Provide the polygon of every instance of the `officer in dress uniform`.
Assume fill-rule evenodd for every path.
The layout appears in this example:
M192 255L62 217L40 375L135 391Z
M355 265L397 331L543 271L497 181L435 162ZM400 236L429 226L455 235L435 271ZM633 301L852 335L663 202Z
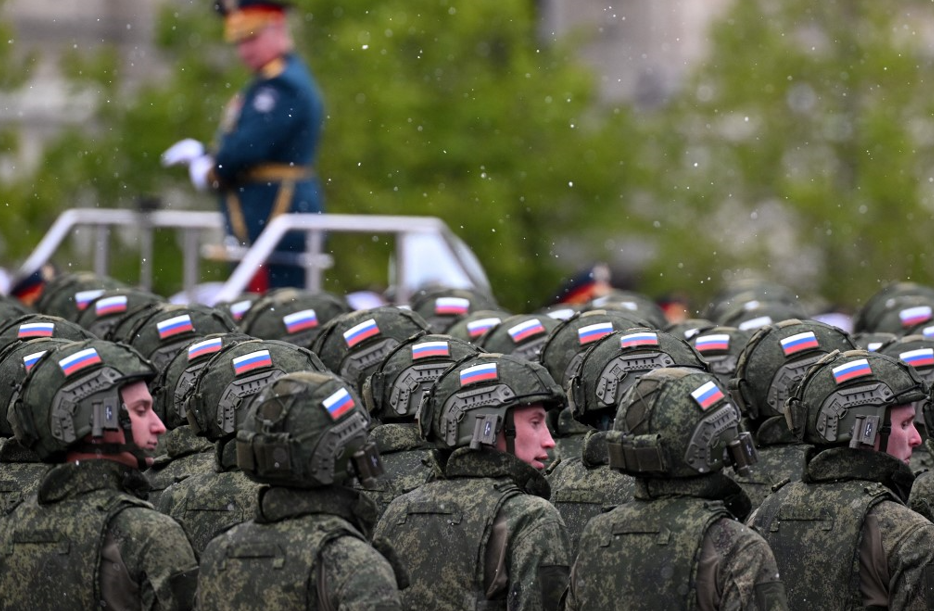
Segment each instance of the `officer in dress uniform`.
M253 73L253 78L226 106L213 152L207 152L200 142L190 139L181 140L162 154L162 165L187 165L192 183L200 190L210 188L218 192L225 217L227 234L240 245L248 246L254 242L271 219L283 213L318 213L322 211L322 190L314 169L323 116L323 102L318 86L305 64L293 51L293 42L288 28L285 3L268 0L224 0L217 2L218 11L224 16L224 39L237 45L238 56ZM250 290L260 292L272 287L304 286L304 271L293 259L304 250L304 235L294 232L281 241L269 266L257 273Z

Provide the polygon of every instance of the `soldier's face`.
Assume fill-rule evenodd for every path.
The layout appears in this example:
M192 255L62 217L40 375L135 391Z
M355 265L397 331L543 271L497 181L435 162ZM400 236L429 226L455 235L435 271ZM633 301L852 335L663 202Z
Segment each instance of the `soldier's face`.
M915 408L912 404L892 407L890 411L891 429L885 452L909 465L913 449L923 442L914 424ZM876 438L875 448L879 450L880 439Z
M274 25L269 25L261 29L253 36L242 40L237 43L237 52L242 62L253 71L257 71L280 55L282 50L281 28Z
M139 381L126 385L121 390L121 397L127 408L130 419L134 443L143 450L155 450L159 437L165 433L166 429L160 418L152 409L153 403L152 397L145 382Z
M546 411L541 404L535 404L530 406L513 408L513 416L516 433L514 444L515 456L535 468L544 469L544 461L548 459L548 451L556 446L547 425ZM501 432L497 440L497 448L506 451L505 435Z

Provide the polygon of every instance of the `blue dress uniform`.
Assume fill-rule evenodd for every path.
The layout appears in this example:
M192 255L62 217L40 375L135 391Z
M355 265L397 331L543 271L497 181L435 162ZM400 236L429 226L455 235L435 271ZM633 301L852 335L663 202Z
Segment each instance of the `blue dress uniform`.
M322 190L314 169L323 116L323 102L319 89L305 64L294 54L288 53L272 61L259 70L248 86L234 97L227 106L218 135L218 145L211 177L219 187L228 233L236 237L243 246L254 242L270 219L284 213L318 213L322 211ZM277 249L278 257L269 265L268 287L304 286L304 270L288 259L304 251L304 234L294 233L282 240Z

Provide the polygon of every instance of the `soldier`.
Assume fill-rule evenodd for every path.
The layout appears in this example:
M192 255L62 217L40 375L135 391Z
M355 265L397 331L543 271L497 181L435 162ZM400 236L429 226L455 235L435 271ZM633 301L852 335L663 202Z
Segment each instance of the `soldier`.
M12 406L12 424L18 440L26 447L35 450L43 461L55 464L45 476L37 492L0 522L0 609L83 610L97 608L178 610L192 607L197 571L197 560L183 529L170 518L159 513L132 492L146 482L141 473L165 428L154 412L146 382L155 375L154 368L133 349L101 340L70 343L43 354L32 368Z
M228 103L217 139L217 149L208 155L201 143L190 139L180 141L163 153L163 165L187 164L192 182L200 191L209 187L219 192L230 239L242 246L253 244L269 220L285 213L317 213L323 210L323 192L314 168L324 114L322 98L318 86L305 64L294 52L286 14L287 3L274 0L218 0L215 5L224 17L224 36L227 41L236 44L239 57L254 76L251 82ZM260 292L272 287L292 286L304 287L304 272L294 258L304 251L304 236L296 233L284 238L276 247L281 259L273 261L254 278L253 289Z
M481 310L491 310L499 307L493 297L478 289L461 289L449 287L429 287L417 291L410 297L409 302L411 309L422 317L427 323L433 333L447 333L448 329L460 320L472 313Z
M750 339L739 356L734 377L730 382L730 393L745 418L745 424L753 436L759 455L759 461L747 475L733 474L756 508L776 486L789 481L800 480L804 464L803 457L808 448L788 430L784 413L784 404L795 385L812 365L824 355L834 350L848 350L856 348L850 337L840 329L812 320L791 319L760 328Z
M912 368L884 354L855 351L829 353L811 368L786 403L786 413L794 434L815 447L807 453L803 481L789 483L768 497L749 521L770 543L789 592L792 609L854 609L859 608L930 609L934 604L931 576L934 572L934 524L903 505L914 478L907 463L920 439L914 427L914 402L927 399L927 387Z
M274 339L309 348L326 323L336 317L352 311L346 299L325 291L312 292L291 288L279 288L268 292L253 302L237 323L241 331L260 339Z
M372 443L366 441L368 418L353 390L342 379L330 373L303 372L285 375L266 387L254 403L237 434L237 457L242 472L257 483L269 485L259 489L255 517L215 538L204 551L197 595L199 609L252 609L301 610L312 609L367 609L388 611L401 609L393 567L368 541L376 514L371 502L347 486L353 476L368 484L378 473L379 455Z
M445 465L444 478L427 483L393 501L377 525L376 533L393 545L412 582L402 595L405 610L461 609L556 610L566 584L569 561L569 544L563 523L556 509L547 501L551 489L540 472L553 442L546 424L546 412L564 406L565 395L542 366L513 356L483 353L463 360L444 371L420 403L418 420L422 436L450 454Z
M180 522L188 533L196 551L201 552L213 537L234 525L249 519L257 484L244 476L237 466L235 438L238 425L245 418L249 405L263 388L285 374L300 371L325 371L324 367L318 358L308 350L278 340L252 340L229 344L214 354L192 382L185 401L186 416L195 435L205 437L214 443L214 468L212 472L193 475L166 488L159 499L156 507Z
M561 323L543 314L520 314L508 317L482 335L475 343L488 352L511 354L533 361L538 361L538 355L549 333Z
M750 505L738 485L721 473L725 462L744 468L754 461L755 451L748 434L741 430L740 415L712 374L693 368L661 368L643 375L623 398L607 442L611 467L636 477L635 499L591 520L581 538L579 554L573 568L566 604L567 611L599 609L786 609L785 592L772 554L764 540L734 518L744 518Z
M443 466L439 452L432 444L420 438L415 420L421 398L446 368L465 357L482 352L468 342L444 335L425 334L409 339L396 347L364 382L362 394L366 408L380 423L373 426L368 439L374 442L381 455L385 474L368 489L361 491L375 501L381 514L393 499L443 474Z

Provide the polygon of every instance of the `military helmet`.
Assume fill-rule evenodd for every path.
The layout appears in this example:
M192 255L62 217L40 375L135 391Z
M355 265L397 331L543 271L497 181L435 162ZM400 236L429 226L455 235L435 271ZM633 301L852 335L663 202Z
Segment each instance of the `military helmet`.
M27 314L34 313L33 309L14 298L9 296L0 296L0 320L10 320Z
M78 317L89 304L106 290L120 288L127 288L126 284L113 278L88 272L77 272L60 274L49 280L35 305L37 312L61 317L73 322L77 321Z
M382 422L402 421L413 422L422 396L448 366L468 356L479 354L482 350L463 340L440 334L427 334L415 336L404 341L389 353L372 374L365 379L362 389L363 400L367 410Z
M107 289L94 299L90 301L77 318L76 322L99 338L107 338L109 332L123 316L151 303L162 303L166 301L163 297L144 290L129 288Z
M766 302L753 300L737 306L723 314L719 321L719 325L736 327L741 330L754 330L790 319L803 319L808 318L805 308L796 302Z
M412 310L420 315L428 324L432 333L445 333L453 324L473 311L497 309L498 305L493 297L478 289L453 288L449 287L435 287L417 291L409 300L409 304Z
M879 311L870 330L877 332L887 332L899 335L915 333L928 326L934 325L934 297L926 295L905 295L891 298L885 302L889 307Z
M235 434L237 427L244 417L251 402L262 389L285 374L302 371L326 371L325 367L314 353L306 349L279 340L252 340L232 344L215 353L203 368L199 371L185 400L186 415L194 433L214 441L223 440Z
M622 310L644 320L653 328L664 329L669 323L663 309L653 300L647 296L637 292L614 289L608 293L590 300L585 306L586 310L598 309L609 310Z
M897 338L880 346L875 352L893 357L908 365L912 366L929 387L934 383L934 338L928 338L921 335L910 335Z
M236 325L225 312L212 307L200 304L182 305L161 303L149 311L148 315L138 318L121 341L137 349L159 369L163 368L174 356L195 338L214 333L222 333L238 331Z
M847 333L837 328L817 321L791 319L759 329L749 340L740 355L734 376L730 383L730 389L734 400L746 416L757 423L769 418L783 415L783 404L795 385L822 355L835 350L853 350L855 345Z
M132 452L143 466L142 450L134 445L129 417L119 392L123 386L136 381L149 381L156 375L155 369L139 352L128 346L97 339L80 342L71 342L46 352L33 364L18 393L11 401L11 423L17 439L27 448L34 449L44 462L61 462L68 450L82 447L85 437L102 438L105 432L123 430L127 447L111 448L106 444L92 446L93 451L108 453Z
M542 347L549 333L561 322L541 314L521 314L508 317L499 324L492 328L477 341L478 345L486 351L519 356L528 360L537 360Z
M719 291L713 298L703 313L703 317L722 324L724 315L728 312L733 311L738 307L750 302L793 303L797 302L797 297L793 291L786 286L766 280L758 279L743 279L732 282Z
M239 323L244 318L254 303L261 299L262 294L250 292L242 294L232 301L215 303L214 307L228 313L235 322Z
M68 343L72 340L52 337L40 337L10 343L0 350L0 437L12 437L14 433L8 420L9 407L14 396L18 392L28 372L39 358L47 351Z
M631 387L621 400L612 431L607 437L610 467L636 477L683 478L718 472L728 465L742 475L748 475L750 465L757 461L757 454L750 434L742 429L740 413L714 375L694 368L663 368L648 372Z
M215 333L193 339L179 351L172 358L161 370L150 386L154 410L169 430L188 424L185 400L199 372L208 362L212 356L226 347L238 343L257 339L245 334L237 333Z
M559 321L567 320L576 314L585 310L585 304L556 303L539 309L534 313L542 314Z
M494 446L498 434L508 422L512 408L541 404L549 411L562 409L566 402L565 394L542 365L512 355L492 354L479 354L464 359L445 370L423 397L419 407L418 419L420 432L423 438L434 443L440 449L451 449L464 446L478 449L482 446Z
M329 292L311 292L293 288L280 288L271 290L254 302L238 323L240 330L245 333L261 339L275 339L306 347L310 346L327 321L352 310L345 300Z
M806 443L822 446L849 444L853 448L872 447L881 433L880 451L885 451L890 427L890 407L928 401L928 388L915 369L888 355L857 350L843 352L835 351L822 357L807 373L786 402L785 416L789 426L795 435Z
M884 345L895 340L899 337L893 333L879 332L860 332L850 335L858 349L866 350L870 352L874 352L878 350Z
M485 333L489 331L498 325L505 319L512 315L504 310L477 310L462 318L449 327L446 333L447 335L473 343L478 344Z
M663 328L665 332L685 340L690 341L699 333L704 330L717 326L716 323L704 318L690 318L677 323L671 324Z
M924 297L930 300L934 300L934 287L912 282L895 282L884 287L869 297L853 318L853 329L855 333L877 330L877 325L880 318L888 311L895 309L899 300L906 297Z
M429 331L429 326L417 313L394 306L382 306L353 312L336 317L326 324L314 342L312 349L321 359L328 368L350 382L356 392L360 392L364 380L395 347L413 335Z
M595 342L583 354L580 368L570 377L566 387L570 406L575 419L603 430L607 429L617 410L621 397L641 376L654 369L680 366L693 367L706 370L707 364L690 344L667 333L648 328L635 327L624 331L617 331Z
M289 487L310 488L345 483L354 475L367 488L383 470L375 444L367 439L369 418L358 397L346 381L330 372L296 372L282 376L265 387L250 407L237 431L236 444L238 465L247 477L257 482Z
M539 355L539 360L546 368L557 383L563 387L578 370L584 353L593 343L615 331L638 327L643 328L648 326L646 322L623 311L609 310L592 310L575 314L561 323L549 333Z
M21 340L55 337L73 341L81 341L97 337L76 323L67 320L60 317L42 314L27 314L16 318L6 323L0 323L0 348Z
M700 330L692 337L688 341L701 355L708 364L710 371L715 374L723 387L728 389L730 381L734 375L738 365L739 355L756 331L750 330L741 330L735 327L721 326L716 326Z

